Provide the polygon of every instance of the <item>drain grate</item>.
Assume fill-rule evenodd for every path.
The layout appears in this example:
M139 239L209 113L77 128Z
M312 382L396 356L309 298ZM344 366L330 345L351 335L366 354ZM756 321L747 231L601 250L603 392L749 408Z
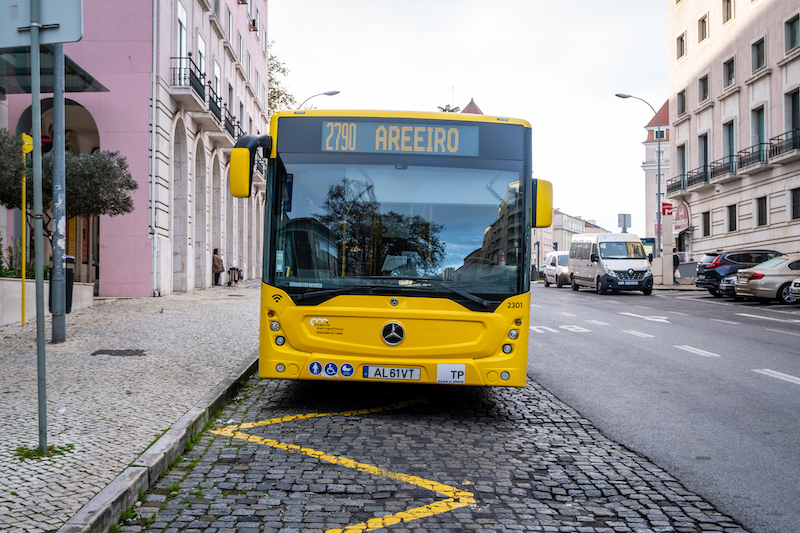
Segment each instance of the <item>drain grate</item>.
M100 355L123 356L140 356L144 355L144 350L124 350L106 349L102 349L94 352L90 355Z

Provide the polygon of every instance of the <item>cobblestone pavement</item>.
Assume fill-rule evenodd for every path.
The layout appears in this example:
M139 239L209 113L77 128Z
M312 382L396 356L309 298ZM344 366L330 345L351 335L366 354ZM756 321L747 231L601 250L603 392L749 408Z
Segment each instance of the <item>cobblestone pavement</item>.
M51 319L47 318L46 351L48 442L65 453L42 459L20 459L16 453L19 447L38 448L37 358L35 321L23 326L13 325L0 328L0 404L2 408L2 433L0 437L0 531L11 533L35 533L56 530L107 485L165 431L244 361L257 348L259 281L248 281L232 287L222 286L163 297L119 300L67 314L67 342L55 345L49 343ZM98 350L144 350L141 356L93 355Z
M193 449L146 494L134 517L122 525L122 531L231 533L353 531L522 531L594 533L631 532L710 532L743 533L743 529L652 463L604 437L589 422L530 380L526 389L490 389L396 385L262 381L252 377L237 399L216 419L216 429L204 432Z

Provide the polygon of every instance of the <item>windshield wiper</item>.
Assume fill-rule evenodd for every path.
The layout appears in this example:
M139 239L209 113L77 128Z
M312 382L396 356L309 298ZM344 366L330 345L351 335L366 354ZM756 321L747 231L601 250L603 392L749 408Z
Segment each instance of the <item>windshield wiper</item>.
M293 300L299 301L311 298L325 296L338 295L350 293L350 292L362 289L369 289L370 291L375 288L381 288L377 285L355 285L351 286L319 291L308 292L299 294L290 294Z
M428 283L439 288L444 289L471 301L477 303L487 309L491 308L490 302L477 296L467 292L447 286L447 285L437 280L428 278L393 276L373 276L366 279L390 279L416 281Z

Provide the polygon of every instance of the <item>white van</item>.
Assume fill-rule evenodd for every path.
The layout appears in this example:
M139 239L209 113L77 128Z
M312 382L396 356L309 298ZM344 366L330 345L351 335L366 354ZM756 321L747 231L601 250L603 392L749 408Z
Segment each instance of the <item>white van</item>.
M544 273L544 286L548 288L551 284L555 284L560 288L564 285L569 284L570 280L568 266L568 251L553 251L547 253L545 260Z
M650 261L638 236L628 233L610 233L608 234L584 234L573 236L570 246L568 264L571 279L572 289L577 291L582 286L596 289L597 293L602 294L609 290L615 291L624 290L640 290L646 295L650 295L653 288L653 279Z

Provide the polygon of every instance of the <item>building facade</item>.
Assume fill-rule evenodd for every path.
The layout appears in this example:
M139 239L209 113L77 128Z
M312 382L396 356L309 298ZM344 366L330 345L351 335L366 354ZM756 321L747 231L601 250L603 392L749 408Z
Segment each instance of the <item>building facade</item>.
M267 0L157 0L135 3L118 0L83 0L84 34L82 41L64 44L65 53L109 90L102 92L66 93L66 145L74 153L90 153L95 150L119 151L128 161L130 172L140 187L133 192L134 212L116 217L103 216L70 221L66 252L76 256L76 281L95 282L99 296L155 296L207 287L212 283L211 258L214 247L220 249L226 267L239 267L246 278L261 277L261 261L265 163L258 160L254 197L234 200L228 193L229 156L236 140L243 135L267 133ZM8 95L8 129L13 133L31 133L30 95ZM52 131L52 100L45 94L42 104L42 135Z
M657 231L657 214L659 207L659 193L662 205L666 200L666 178L670 173L668 152L669 144L669 102L667 100L657 113L645 127L647 134L646 140L642 143L645 147L645 160L642 165L645 175L645 233L644 237L655 238Z
M678 206L684 205L686 222L676 227L682 249L698 254L709 251L750 246L774 249L785 253L800 251L800 50L800 3L777 0L669 0L669 45L670 93L669 104L671 177L667 182L667 200Z
M553 240L553 249L559 251L568 251L574 235L585 233L586 229L585 221L578 217L571 216L563 212L558 209L554 209L552 230Z

